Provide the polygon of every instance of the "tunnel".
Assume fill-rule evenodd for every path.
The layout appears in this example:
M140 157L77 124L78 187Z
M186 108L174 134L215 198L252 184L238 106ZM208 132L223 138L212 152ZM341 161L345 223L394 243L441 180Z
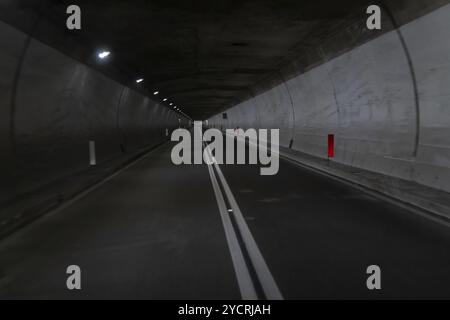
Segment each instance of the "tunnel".
M0 0L0 174L0 299L128 299L194 301L224 301L450 299L450 2L445 0L394 1L192 0L187 1L151 0L122 1ZM268 311L239 307L229 309L237 315ZM185 306L177 314L209 311Z

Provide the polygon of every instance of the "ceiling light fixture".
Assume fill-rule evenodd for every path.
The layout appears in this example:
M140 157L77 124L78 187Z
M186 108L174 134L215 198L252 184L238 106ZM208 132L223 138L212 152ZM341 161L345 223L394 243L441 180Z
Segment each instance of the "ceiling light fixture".
M103 51L99 53L98 56L100 59L104 59L110 55L110 52L108 51Z

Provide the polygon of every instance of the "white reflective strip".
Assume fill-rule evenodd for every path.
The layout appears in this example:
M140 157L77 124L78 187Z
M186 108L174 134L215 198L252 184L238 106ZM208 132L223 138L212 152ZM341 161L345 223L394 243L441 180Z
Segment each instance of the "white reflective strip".
M92 166L96 165L96 152L95 141L89 141L89 149L90 161L90 165Z

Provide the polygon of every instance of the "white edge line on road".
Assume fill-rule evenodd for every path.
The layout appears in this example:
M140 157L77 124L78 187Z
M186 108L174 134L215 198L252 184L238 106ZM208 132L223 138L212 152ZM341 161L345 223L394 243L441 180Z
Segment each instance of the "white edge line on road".
M206 147L207 153L217 171L218 176L222 184L227 197L230 203L231 209L232 209L241 235L249 255L267 299L272 300L283 300L283 297L266 263L251 233L239 207L223 174L219 166L212 155L209 147Z

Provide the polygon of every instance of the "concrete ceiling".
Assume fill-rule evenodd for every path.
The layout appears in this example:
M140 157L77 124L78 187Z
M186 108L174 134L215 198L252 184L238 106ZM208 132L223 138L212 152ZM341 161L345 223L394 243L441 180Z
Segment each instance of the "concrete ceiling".
M19 1L20 5L36 9L65 34L63 38L75 34L65 29L66 7L75 3L82 8L82 31L76 31L76 39L91 52L99 48L109 48L113 58L108 62L125 70L132 77L143 77L146 81L142 84L150 93L157 89L160 93L159 98L166 97L194 119L205 119L234 104L239 98L251 92L255 85L264 81L294 60L303 59L306 65L310 65L323 58L325 47L318 49L326 39L358 22L358 33L364 29L367 5L364 0L317 0L313 1L289 0L188 0L181 1L165 0L137 0L131 1L115 0L80 1L64 0ZM332 54L343 49L342 39L337 37L330 48ZM357 37L353 33L349 38L354 42ZM363 34L360 38L368 38Z
M332 31L336 24L347 17L350 10L362 1L321 1L253 0L176 1L164 0L142 1L106 0L102 1L76 1L82 7L83 21L83 36L89 38L91 43L97 42L99 47L108 47L115 56L114 62L123 65L145 79L145 86L150 90L157 90L193 118L205 118L230 105L231 101L259 80L276 71L283 60L293 48L297 48L299 43L310 45L318 42L323 34ZM64 5L71 5L74 1L58 1ZM52 8L55 14L61 11L57 5Z

